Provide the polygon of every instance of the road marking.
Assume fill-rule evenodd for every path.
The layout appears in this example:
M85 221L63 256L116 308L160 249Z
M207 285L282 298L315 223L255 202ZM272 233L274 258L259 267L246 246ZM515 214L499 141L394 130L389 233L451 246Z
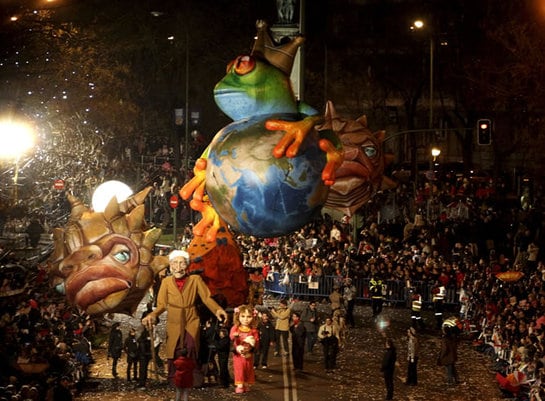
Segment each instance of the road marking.
M297 383L296 376L293 366L292 354L287 352L287 350L283 350L282 357L282 365L284 388L284 401L290 401L290 387L291 389L291 401L298 401L297 387Z

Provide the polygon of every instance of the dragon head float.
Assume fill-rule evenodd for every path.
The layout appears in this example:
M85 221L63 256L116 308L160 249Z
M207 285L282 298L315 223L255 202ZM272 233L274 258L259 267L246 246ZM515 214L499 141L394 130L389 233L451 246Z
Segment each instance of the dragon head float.
M168 257L153 255L153 248L162 231L156 228L146 229L144 202L151 188L150 187L119 203L116 197L112 198L103 212L95 212L87 207L78 198L68 195L68 199L71 205L71 213L65 228L55 228L53 232L55 247L54 252L48 261L52 286L65 295L68 301L90 315L109 313L122 313L132 315L145 294L152 284L156 274L168 266Z
M384 175L385 167L393 160L393 155L384 152L383 143L385 136L385 131L372 132L368 127L366 115L353 120L347 120L340 117L335 110L333 103L329 101L326 106L323 124L316 127L318 131L332 131L336 133L342 142L344 157L342 163L335 173L336 179L334 183L330 188L325 207L341 211L346 215L351 216L381 189L393 188L397 185L389 178Z

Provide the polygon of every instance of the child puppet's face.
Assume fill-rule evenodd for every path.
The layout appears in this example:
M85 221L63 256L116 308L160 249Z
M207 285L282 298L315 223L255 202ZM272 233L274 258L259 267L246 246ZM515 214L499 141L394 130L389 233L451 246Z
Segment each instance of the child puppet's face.
M253 319L253 314L248 311L242 311L239 316L239 320L241 325L244 326L249 326Z

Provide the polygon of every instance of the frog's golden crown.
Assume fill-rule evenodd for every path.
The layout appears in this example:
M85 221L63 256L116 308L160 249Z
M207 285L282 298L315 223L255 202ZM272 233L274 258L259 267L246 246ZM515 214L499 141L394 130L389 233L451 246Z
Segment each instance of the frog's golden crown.
M287 43L277 46L274 42L268 30L267 22L260 20L256 21L257 35L251 54L254 56L262 58L266 60L271 64L279 69L289 76L291 72L297 51L304 41L303 36L297 36Z

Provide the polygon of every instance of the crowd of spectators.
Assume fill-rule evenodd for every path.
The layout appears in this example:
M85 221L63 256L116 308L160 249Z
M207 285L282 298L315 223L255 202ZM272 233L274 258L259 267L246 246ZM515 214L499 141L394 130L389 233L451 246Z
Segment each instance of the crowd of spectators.
M92 348L91 341L96 331L95 322L89 316L82 314L66 303L61 295L55 296L46 282L47 273L40 268L36 271L29 270L25 275L26 284L22 291L3 293L0 299L2 313L0 317L0 386L0 399L13 400L22 400L26 399L43 400L49 395L51 400L52 393L60 386L69 382L73 389L78 389L83 382L87 368L92 361ZM27 394L29 391L36 394L32 397Z
M83 384L88 365L93 362L92 353L92 344L97 333L97 322L67 303L64 296L49 288L44 254L52 250L51 245L39 244L39 234L51 234L53 228L64 226L70 207L65 194L71 192L85 203L90 204L93 189L101 182L111 179L121 179L136 188L151 185L153 190L146 204L147 216L149 223L166 228L171 222L171 210L168 205L168 199L178 188L177 175L167 162L172 160L172 150L165 151L160 145L156 157L162 163L149 165L125 152L115 159L97 158L96 164L66 168L72 172L65 177L63 189L54 188L51 182L35 181L39 185L38 196L31 197L25 205L16 204L9 210L0 212L0 312L0 399L52 399L54 390L63 390L67 383L74 392ZM32 163L28 164L27 173L33 175ZM185 208L180 208L179 213L183 218Z
M375 276L408 284L415 281L431 282L449 288L455 302L454 311L479 335L475 342L476 349L490 355L498 372L498 382L502 390L513 391L514 396L537 400L543 398L545 382L545 265L542 253L545 248L545 221L542 207L537 202L525 208L518 200L510 202L496 192L493 182L477 183L461 178L453 182L423 185L414 198L416 214L412 220L406 217L404 222L377 222L378 213L370 213L367 221L357 228L358 238L351 236L353 229L348 220L334 221L327 216L305 227L293 235L279 239L240 238L247 266L262 268L265 277L272 271L287 275L304 275L305 279L323 276L337 276L341 284L343 278L369 278ZM407 193L398 193L396 195L407 200ZM505 379L511 387L505 388ZM432 207L436 213L429 212Z
M514 372L523 372L525 384L534 386L534 392L540 387L545 364L545 267L540 251L544 250L545 231L541 205L535 203L523 210L519 202L507 202L492 182L476 183L460 177L443 183L425 182L414 195L408 185L400 185L392 193L379 193L366 207L366 218L362 223L345 218L335 219L326 214L290 235L272 239L238 236L246 267L261 268L265 278L270 271L302 275L307 277L338 276L341 283L345 278L367 278L377 274L385 280L438 282L451 288L465 306L462 318L474 321L482 333L475 346L494 357L503 378ZM91 343L96 330L94 321L65 303L63 297L53 295L44 283L48 276L43 268L30 269L26 281L33 284L20 293L0 298L2 314L0 321L0 356L2 363L0 378L0 398L20 393L28 387L36 389L40 400L64 378L77 382L92 361ZM166 174L152 196L167 197L178 184ZM381 219L386 196L395 196L398 213L388 220ZM496 273L514 271L525 273L516 279L499 280ZM153 221L155 214L152 210L152 223L168 226L168 220Z

